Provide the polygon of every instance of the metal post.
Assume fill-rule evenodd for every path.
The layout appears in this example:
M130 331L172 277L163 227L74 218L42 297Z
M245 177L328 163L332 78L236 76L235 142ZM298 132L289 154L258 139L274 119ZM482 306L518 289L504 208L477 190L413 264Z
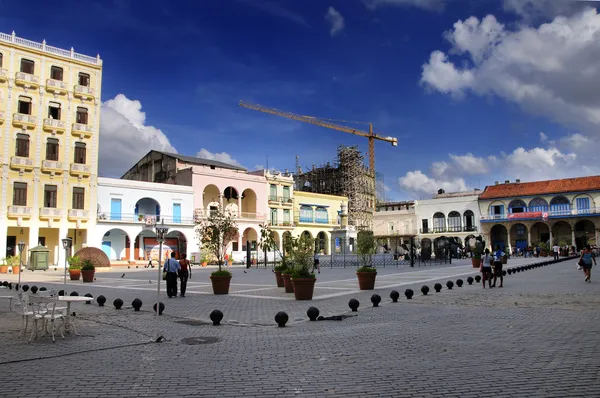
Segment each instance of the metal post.
M68 261L69 253L72 243L72 239L67 237L68 238L63 238L62 241L63 247L65 251L65 259L64 276L63 287L65 297L66 295L66 283L67 265Z
M156 312L156 327L155 342L160 342L161 339L159 327L160 301L160 290L161 282L162 270L165 266L161 266L161 262L162 254L163 243L167 234L168 228L164 226L164 219L159 226L155 224L155 232L159 246L158 262L157 271L157 289Z
M19 254L20 254L19 261L20 259L19 268L19 272L18 285L19 287L21 286L21 282L22 264L22 253L24 249L25 245L26 244L22 241L21 240L18 244Z
M414 267L414 237L411 237L410 240L410 267Z

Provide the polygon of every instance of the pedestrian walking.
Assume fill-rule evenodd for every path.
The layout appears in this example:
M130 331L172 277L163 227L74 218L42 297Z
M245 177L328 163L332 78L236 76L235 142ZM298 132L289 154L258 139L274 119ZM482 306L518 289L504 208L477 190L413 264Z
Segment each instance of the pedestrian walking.
M505 254L500 248L500 246L496 246L496 251L494 254L494 261L493 266L494 278L493 283L491 287L495 287L496 283L498 277L500 277L500 286L498 287L502 288L503 286L502 263L502 258L503 258Z
M320 263L319 259L318 254L316 251L314 254L314 260L312 272L314 273L314 270L317 269L319 274L320 274Z
M559 255L560 247L556 244L555 244L552 249L553 249L554 260L559 260Z
M490 254L490 249L485 249L485 255L482 260L481 267L480 265L480 270L482 274L482 280L483 288L485 288L486 280L491 289L492 269L492 257Z
M579 263L582 267L585 275L585 282L591 282L591 274L592 264L596 265L596 260L593 254L589 245L582 250L582 251Z
M175 252L171 252L171 258L165 261L163 270L167 273L166 276L167 296L170 298L177 296L177 274L181 267L179 263L175 258Z
M178 274L180 281L180 297L185 297L186 290L188 278L191 279L191 265L190 261L186 259L186 254L181 254L181 260L179 260L180 269Z

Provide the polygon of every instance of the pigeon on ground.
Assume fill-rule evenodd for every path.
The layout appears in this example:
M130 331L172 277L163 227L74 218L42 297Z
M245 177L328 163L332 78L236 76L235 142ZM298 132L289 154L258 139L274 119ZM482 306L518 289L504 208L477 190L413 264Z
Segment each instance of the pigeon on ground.
M248 272L244 271L242 272L246 273Z
M274 269L272 269L272 272L275 273Z
M150 281L149 279L149 283L152 283L151 279Z
M122 278L124 278L125 274L124 272L121 277Z
M94 282L96 279L96 277L94 277Z
M132 267L128 266L128 270L129 269Z

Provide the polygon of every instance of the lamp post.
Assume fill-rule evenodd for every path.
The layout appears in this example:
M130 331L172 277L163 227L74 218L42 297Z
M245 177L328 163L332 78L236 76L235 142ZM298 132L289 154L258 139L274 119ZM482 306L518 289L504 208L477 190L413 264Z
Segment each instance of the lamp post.
M18 246L20 256L19 257L20 262L19 263L19 274L18 283L19 289L21 286L21 281L22 261L22 255L25 245L26 244L22 241L19 241Z
M72 239L67 237L61 240L63 247L65 251L65 259L64 276L63 289L65 293L64 293L66 296L66 285L67 265L67 261L72 245Z
M162 271L163 267L161 266L162 250L163 244L169 228L164 225L164 220L162 220L160 225L155 225L155 232L157 240L159 243L159 250L157 271L157 289L156 312L156 333L155 340L157 343L160 338L159 325L160 301L160 291Z

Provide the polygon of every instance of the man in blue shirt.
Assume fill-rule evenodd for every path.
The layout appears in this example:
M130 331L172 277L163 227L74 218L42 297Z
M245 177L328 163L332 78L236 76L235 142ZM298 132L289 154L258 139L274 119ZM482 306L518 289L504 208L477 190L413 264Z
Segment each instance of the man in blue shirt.
M494 271L494 278L493 283L491 287L495 287L496 283L498 277L500 277L500 286L498 287L502 288L503 286L502 258L503 258L505 254L501 249L499 245L498 245L494 254L494 261L493 265Z
M167 272L166 278L167 296L170 298L177 296L177 278L178 272L181 267L179 263L175 258L175 252L171 252L171 257L165 262L163 271Z

